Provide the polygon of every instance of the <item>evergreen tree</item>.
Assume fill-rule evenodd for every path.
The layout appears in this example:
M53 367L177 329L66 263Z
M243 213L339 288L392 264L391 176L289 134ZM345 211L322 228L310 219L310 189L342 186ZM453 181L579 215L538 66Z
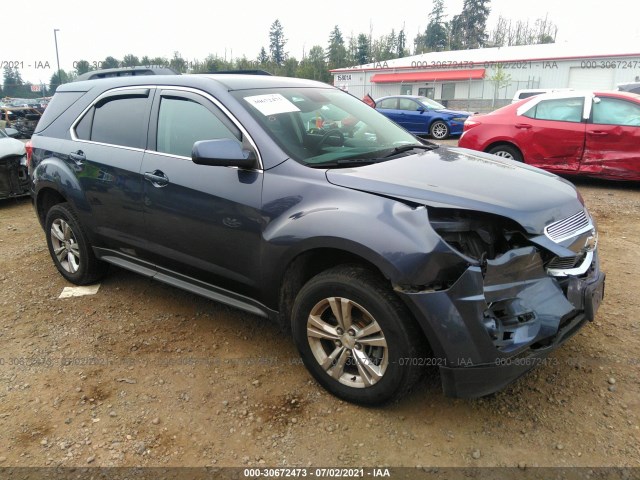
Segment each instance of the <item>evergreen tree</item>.
M13 69L7 64L4 68L3 75L3 79L4 91L6 96L13 96L15 89L16 83L13 74Z
M51 95L55 92L56 88L62 84L70 82L68 74L64 70L60 70L55 72L52 76L49 83L49 94Z
M269 36L270 44L269 42L270 56L272 61L278 66L283 65L287 57L285 50L286 39L284 37L283 27L278 19L276 19L271 26Z
M343 37L338 26L336 25L330 34L329 39L329 45L326 51L326 55L329 69L341 68L347 66L346 58L347 54Z
M266 65L269 60L269 58L264 47L261 47L261 49L257 58L258 63L261 65Z
M368 35L362 33L357 36L357 45L356 64L361 65L366 64L371 62L371 52Z
M464 0L462 12L454 17L451 23L451 50L470 49L475 49L484 47L487 42L488 36L486 32L486 24L490 11L489 4L491 0Z
M448 45L448 37L447 26L444 20L444 0L434 0L434 6L432 11L429 15L429 22L425 31L424 38L424 46L426 47L426 51L443 51L447 49Z
M397 37L396 52L396 58L400 58L405 56L409 53L406 49L406 35L404 30L404 26L403 25L403 29L399 32Z

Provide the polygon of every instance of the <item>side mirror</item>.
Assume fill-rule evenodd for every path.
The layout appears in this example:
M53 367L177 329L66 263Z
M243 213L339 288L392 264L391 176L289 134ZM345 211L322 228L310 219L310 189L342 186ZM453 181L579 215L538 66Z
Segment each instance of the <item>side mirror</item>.
M240 141L229 139L217 139L215 140L209 140L199 141L194 144L192 151L192 161L197 164L202 165L231 167L248 168L253 168L256 164L256 159L253 152L242 148Z
M10 137L14 138L18 136L19 134L18 130L17 130L13 128L5 128L5 133Z
M420 112L420 114L424 113L426 110L424 106L418 106L417 109L418 112Z

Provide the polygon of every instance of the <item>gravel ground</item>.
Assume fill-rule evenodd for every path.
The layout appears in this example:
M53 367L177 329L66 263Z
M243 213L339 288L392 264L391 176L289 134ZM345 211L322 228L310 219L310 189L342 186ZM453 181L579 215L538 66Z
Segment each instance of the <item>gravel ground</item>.
M67 284L55 269L47 251L45 239L28 199L0 201L0 466L513 466L640 466L640 294L640 256L631 253L640 246L640 186L582 180L577 184L599 225L602 266L607 273L606 297L597 317L544 364L502 392L479 400L454 400L443 397L436 379L428 381L401 402L382 408L364 408L338 401L312 381L298 358L291 339L261 319L112 267L96 295L62 299L57 298Z

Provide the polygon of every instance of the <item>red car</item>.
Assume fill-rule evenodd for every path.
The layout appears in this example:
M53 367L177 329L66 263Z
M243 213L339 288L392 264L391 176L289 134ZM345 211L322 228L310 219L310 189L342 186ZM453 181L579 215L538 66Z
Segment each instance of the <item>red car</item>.
M571 91L538 95L499 109L489 114L468 117L458 146L490 153L519 161L556 173L595 176L609 179L626 180L640 180L640 95L624 92L583 92Z

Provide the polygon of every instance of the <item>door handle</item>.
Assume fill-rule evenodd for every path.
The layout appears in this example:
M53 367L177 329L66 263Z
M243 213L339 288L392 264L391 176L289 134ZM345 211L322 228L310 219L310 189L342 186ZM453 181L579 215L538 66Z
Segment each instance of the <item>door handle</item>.
M143 176L147 180L151 182L155 187L161 187L166 186L169 182L169 178L162 171L158 170L154 170L153 172L145 172Z
M515 126L516 128L521 129L528 129L532 128L532 125L523 123L516 123Z
M589 131L588 134L596 136L604 136L608 135L608 132L604 131Z
M79 166L83 164L83 163L86 159L86 157L83 151L79 150L77 152L73 152L69 154L69 158L70 158Z

